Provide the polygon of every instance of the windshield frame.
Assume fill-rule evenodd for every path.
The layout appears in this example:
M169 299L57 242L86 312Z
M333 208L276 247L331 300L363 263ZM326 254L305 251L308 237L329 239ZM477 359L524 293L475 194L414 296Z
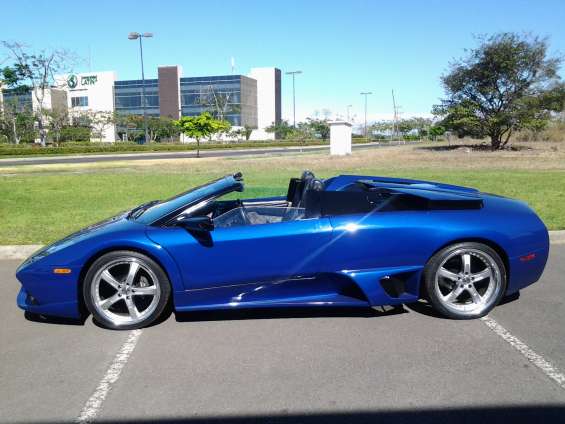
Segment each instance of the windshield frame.
M137 216L130 216L130 220L148 225L162 225L167 223L175 216L179 213L181 213L189 207L200 202L220 196L235 191L243 192L244 186L241 177L237 174L235 175L229 175L190 189L175 196L152 205Z

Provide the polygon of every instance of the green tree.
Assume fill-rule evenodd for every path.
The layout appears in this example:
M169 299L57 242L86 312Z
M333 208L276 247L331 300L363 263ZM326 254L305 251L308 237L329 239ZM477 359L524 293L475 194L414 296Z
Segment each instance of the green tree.
M250 141L249 140L254 129L256 129L257 128L247 125L246 124L243 128L244 132L244 136L246 141Z
M397 129L400 134L405 138L421 138L425 137L428 133L428 129L432 124L432 120L428 118L418 117L411 117L413 118L403 119L397 122Z
M428 132L431 139L435 141L438 137L442 136L445 132L445 128L443 126L439 125L434 125L430 127Z
M246 126L237 129L232 132L234 137L243 138L248 142L252 133L252 132L255 128L251 126L248 125L244 125Z
M280 139L287 139L292 133L294 128L285 120L281 120L279 123L272 123L269 127L265 128L265 132L273 133L275 134L275 138Z
M298 140L304 142L308 139L314 138L314 132L311 126L306 122L299 122L296 127L291 129L286 138L293 140Z
M307 123L308 127L312 130L312 132L316 137L320 138L325 141L329 138L330 134L330 127L328 123L327 119L317 119L307 118Z
M384 139L387 135L390 136L393 130L393 121L381 120L383 121L378 121L369 126L368 131L368 135L374 136L378 139Z
M210 137L215 134L229 131L231 125L226 121L215 120L209 112L205 112L197 116L184 116L174 122L175 126L185 135L196 140L197 144L197 157L200 157L200 142L202 138Z
M68 125L61 128L60 133L59 142L86 142L91 140L91 129L88 127L77 125Z
M28 126L27 123L31 121L33 125L34 116L30 105L24 103L20 103L21 98L18 95L27 94L30 89L24 82L23 70L17 65L11 67L5 67L0 70L0 89L3 87L10 87L10 92L17 95L10 98L10 100L4 99L4 103L0 103L0 132L9 140L15 144L19 144L22 138L27 131ZM0 101L2 100L2 96L0 96Z
M20 111L8 108L3 110L0 116L0 133L10 142L15 144L24 143L33 143L38 135L34 125L35 119L34 114L26 110Z
M34 125L35 118L30 106L24 105L19 105L17 97L0 105L0 133L4 135L10 143L18 144L22 141L28 142L30 136L35 136Z
M9 66L5 67L0 70L0 82L2 86L10 87L19 94L23 94L29 92L30 88L29 86L25 84L25 70L21 65L16 63L14 66L10 67Z
M414 122L410 119L402 119L397 122L397 126L396 127L398 131L402 136L406 136L407 135L412 131L414 130Z
M170 140L179 135L179 130L174 124L174 120L166 117L148 117L148 128L150 139L150 141L155 141L159 142L165 140L165 139Z
M508 142L513 132L525 128L533 128L545 125L557 104L563 104L563 93L558 73L561 59L556 57L548 57L548 40L532 36L512 33L502 33L487 37L480 38L479 46L470 50L467 56L452 63L449 72L441 78L447 97L440 105L434 107L433 113L443 117L443 125L448 129L457 132L459 136L468 135L480 137L489 136L493 150L503 148Z
M116 125L117 133L119 139L126 142L133 141L140 141L144 135L143 124L143 116L138 115L130 114L115 113L113 118Z

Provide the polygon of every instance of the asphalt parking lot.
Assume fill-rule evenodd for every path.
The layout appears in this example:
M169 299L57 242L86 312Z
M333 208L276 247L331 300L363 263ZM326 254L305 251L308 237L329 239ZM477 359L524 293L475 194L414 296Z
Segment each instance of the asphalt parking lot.
M0 261L0 422L60 423L65 422L149 422L170 423L317 422L458 422L565 422L565 380L559 384L565 364L565 245L553 246L548 267L541 282L523 291L520 298L500 306L489 316L538 355L535 359L488 327L485 321L451 321L436 317L422 304L389 314L364 310L318 310L203 313L172 316L162 324L134 333L102 330L88 318L84 324L30 322L16 306L15 299L19 286L14 276L17 261ZM539 367L539 358L553 364L553 379ZM85 409L92 408L94 415L85 418Z

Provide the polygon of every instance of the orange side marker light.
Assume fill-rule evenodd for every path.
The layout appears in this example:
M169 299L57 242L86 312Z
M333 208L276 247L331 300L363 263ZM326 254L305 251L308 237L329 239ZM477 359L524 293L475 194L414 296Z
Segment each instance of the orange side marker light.
M54 274L69 274L73 271L71 269L67 268L54 268L53 271Z
M530 253L530 254L520 257L520 261L525 262L530 261L534 259L535 259L536 255L535 253Z

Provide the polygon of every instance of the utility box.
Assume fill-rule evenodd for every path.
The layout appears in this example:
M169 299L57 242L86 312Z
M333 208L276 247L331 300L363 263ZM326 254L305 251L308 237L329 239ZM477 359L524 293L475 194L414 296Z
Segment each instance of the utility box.
M329 122L330 128L330 155L346 155L351 154L352 148L352 127L351 123L344 121L333 121Z

